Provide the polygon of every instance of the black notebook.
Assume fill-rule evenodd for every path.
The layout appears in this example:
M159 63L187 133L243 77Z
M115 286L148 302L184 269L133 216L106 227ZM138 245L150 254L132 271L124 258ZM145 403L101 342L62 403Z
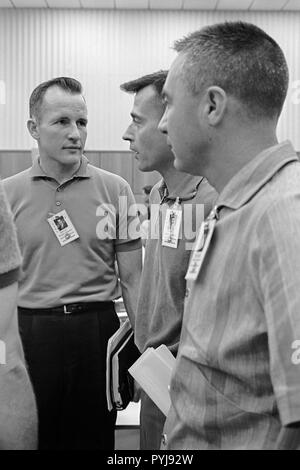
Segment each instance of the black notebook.
M129 320L127 319L109 340L107 348L107 359L106 382L106 390L108 410L116 409L119 410L125 409L129 403L133 399L134 389L134 379L128 372L129 367L137 360L140 355L140 353L134 342L134 334Z

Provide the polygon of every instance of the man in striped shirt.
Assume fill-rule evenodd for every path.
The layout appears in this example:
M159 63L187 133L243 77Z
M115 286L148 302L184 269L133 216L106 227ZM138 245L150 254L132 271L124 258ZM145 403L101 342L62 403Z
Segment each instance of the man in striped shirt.
M288 69L283 53L275 41L258 27L240 22L211 25L175 43L178 55L172 65L163 90L167 107L160 124L161 131L167 134L175 155L175 167L180 170L204 175L220 194L216 205L199 235L187 274L190 291L186 304L177 362L171 385L172 406L165 427L167 449L286 449L300 448L300 320L300 164L290 142L277 143L276 126L286 95L288 84Z

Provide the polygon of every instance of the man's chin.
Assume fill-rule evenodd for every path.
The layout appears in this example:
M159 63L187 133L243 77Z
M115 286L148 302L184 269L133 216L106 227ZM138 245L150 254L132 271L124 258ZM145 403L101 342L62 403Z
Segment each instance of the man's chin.
M73 161L77 161L81 160L82 155L82 151L81 149L75 150L75 149L73 150L65 149L63 153L63 155L65 159L65 161L69 161L69 162Z
M177 155L176 157L175 155L174 165L175 169L181 172L186 173L192 175L198 175L197 171L193 165L192 167L190 163L188 160L184 159L178 159Z
M81 152L73 153L67 152L63 152L60 156L58 160L60 161L60 164L66 167L72 167L80 165L82 154Z
M179 159L175 153L174 163L174 167L179 171L186 171L186 164L185 160Z
M139 163L138 168L141 172L149 172L153 171L153 169L148 167L149 166L145 165Z

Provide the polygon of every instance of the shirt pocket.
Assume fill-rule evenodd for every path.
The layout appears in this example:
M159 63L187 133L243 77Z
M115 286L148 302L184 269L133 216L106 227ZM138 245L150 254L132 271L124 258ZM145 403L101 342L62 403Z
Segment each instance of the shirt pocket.
M253 393L252 398L248 389L246 394L244 386L236 381L231 381L230 376L226 378L218 376L218 371L210 370L206 374L205 367L199 366L199 390L201 390L203 410L201 414L203 418L202 428L205 439L213 448L233 449L250 449L273 448L281 426L280 423L277 410L272 397L256 397Z

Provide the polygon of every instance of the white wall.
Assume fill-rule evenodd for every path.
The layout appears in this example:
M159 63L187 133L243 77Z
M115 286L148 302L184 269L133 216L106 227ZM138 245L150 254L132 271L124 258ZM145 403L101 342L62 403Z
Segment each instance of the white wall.
M128 122L132 98L118 89L121 82L164 68L168 68L175 54L170 47L174 40L189 32L208 24L229 19L240 19L252 22L263 28L277 40L285 52L290 69L291 81L298 88L294 90L294 104L290 93L277 131L281 141L289 137L300 151L300 84L295 83L300 77L300 12L213 12L154 11L44 10L40 9L24 10L0 9L0 85L3 80L6 85L6 104L0 104L0 149L26 149L32 147L32 141L27 132L25 124L27 117L27 103L31 91L40 82L56 76L66 75L75 77L83 83L89 110L89 136L86 148L93 150L124 150L128 148L127 143L122 142L121 136ZM0 95L3 102L3 83Z

